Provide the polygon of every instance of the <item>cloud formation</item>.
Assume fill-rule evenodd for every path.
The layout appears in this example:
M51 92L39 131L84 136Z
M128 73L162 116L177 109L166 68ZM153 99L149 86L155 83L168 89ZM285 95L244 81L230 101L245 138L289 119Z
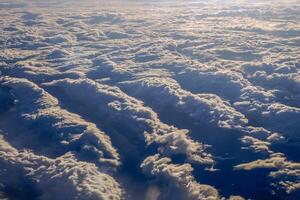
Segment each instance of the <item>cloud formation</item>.
M37 85L25 79L12 78L8 77L1 78L1 85L10 88L10 92L17 100L15 113L9 120L19 122L21 127L34 127L26 133L11 133L7 136L12 140L17 137L24 145L24 147L34 144L36 140L45 141L42 146L36 145L33 149L37 152L51 156L55 156L60 155L69 151L77 151L84 155L82 159L87 158L93 160L96 162L112 164L114 166L119 166L119 156L116 150L112 146L110 138L101 131L93 124L85 121L79 116L60 108L58 100Z
M262 160L256 160L252 162L248 163L241 164L236 166L235 167L236 170L241 170L266 169L270 169L271 171L268 175L276 181L278 182L276 184L282 187L286 190L286 192L290 194L290 193L297 192L295 195L299 196L300 182L300 176L299 172L300 164L295 162L288 161L284 156L283 154L279 153L274 153L276 154L271 154L270 158Z
M159 120L157 114L150 108L144 106L142 102L135 99L122 92L119 88L94 82L94 81L86 79L70 80L72 79L65 79L63 80L55 81L43 84L55 90L58 90L85 107L85 109L96 111L98 118L109 118L109 123L104 126L119 126L122 121L124 133L121 130L120 134L131 134L129 135L124 135L129 139L134 139L138 141L144 141L146 140L149 145L154 142L163 145L159 148L162 153L173 155L176 154L186 155L189 160L201 163L211 163L212 161L209 154L202 152L203 146L202 144L191 140L187 135L188 131L184 130L179 130L176 128L163 123Z
M298 199L300 190L298 170L299 160L300 89L299 84L300 56L299 43L300 23L299 0L261 1L217 1L102 1L88 0L84 1L66 0L30 1L18 2L13 0L0 2L0 137L0 198L9 198L15 194L18 199L61 199L63 195L70 199L214 199L279 199Z
M1 138L0 145L0 161L6 172L2 172L1 175L7 187L14 187L18 178L18 173L26 173L26 178L31 180L33 183L32 187L34 187L38 191L38 198L43 199L122 199L122 190L120 187L119 183L110 176L104 173L95 165L90 163L78 161L72 153L68 153L55 159L51 159L43 156L39 156L27 151L19 151L11 146ZM10 171L16 169L16 168L20 170L10 175ZM4 177L13 176L8 179Z
M168 187L174 187L178 190L176 194L180 195L180 191L185 192L181 198L192 199L219 199L218 191L214 188L208 185L203 185L196 182L193 177L192 174L193 169L192 169L191 165L187 164L180 165L178 164L171 164L171 159L167 157L160 157L157 153L156 155L147 157L141 165L141 168L148 174L167 181L171 185Z

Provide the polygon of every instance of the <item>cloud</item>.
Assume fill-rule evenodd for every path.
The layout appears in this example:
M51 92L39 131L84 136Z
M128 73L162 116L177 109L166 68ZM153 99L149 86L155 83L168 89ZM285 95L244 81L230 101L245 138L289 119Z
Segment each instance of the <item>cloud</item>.
M300 172L299 174L300 164L298 163L289 161L285 158L283 154L279 153L273 153L275 154L271 154L270 158L262 160L262 159L247 163L237 165L235 168L237 170L250 170L262 168L270 169L271 171L268 175L277 182L276 184L284 188L288 194L292 193L296 193L297 197L299 195L300 187Z
M187 154L189 160L192 162L204 164L211 164L214 162L210 154L206 153L205 150L206 146L192 140L187 137L188 131L186 130L180 130L162 135L152 135L148 136L148 142L152 142L152 140L161 145L158 149L158 151L164 155L169 156L176 154L182 155Z
M47 57L50 59L61 59L66 57L71 54L68 52L68 51L60 49L56 49L50 52L49 53Z
M189 199L219 199L218 191L214 188L208 185L204 185L197 183L192 175L193 170L190 164L182 164L184 165L176 164L172 164L170 158L166 157L160 157L157 153L156 155L147 157L141 165L141 167L145 173L155 177L160 180L161 179L166 181L171 185L168 187L175 187L177 191L176 190L177 197L174 196L174 198L178 198L180 196L180 192L184 192L182 198Z
M119 23L123 21L122 18L122 16L114 13L99 13L99 14L91 16L92 17L88 16L91 18L90 21L91 24L108 23Z
M60 108L58 100L42 89L35 84L25 79L21 79L6 77L1 79L1 85L10 88L10 93L13 94L17 101L16 106L15 116L10 119L20 122L20 126L29 127L35 127L28 130L29 133L16 133L15 137L19 137L22 143L27 146L36 146L35 150L42 153L43 152L49 155L61 155L71 150L80 152L82 159L91 159L97 162L111 164L116 167L119 163L119 157L117 151L113 148L109 137L105 133L101 131L93 124L85 121L79 116ZM41 141L45 141L44 146L39 146L35 144L37 139Z
M141 142L148 141L148 144L155 143L163 145L159 148L163 154L171 155L175 154L186 155L188 159L196 162L203 163L212 162L208 154L202 154L202 147L201 143L192 141L187 135L187 131L178 129L172 126L162 123L155 112L150 108L144 106L142 102L135 99L122 92L119 88L103 84L87 79L80 79L76 80L66 79L43 84L51 89L62 92L66 95L64 98L71 98L79 103L79 104L84 105L85 109L96 111L96 116L102 119L105 118L109 123L104 125L115 129L122 125L122 129L119 134L124 135L129 141L133 139Z
M39 191L38 198L41 199L115 199L121 199L123 193L118 182L113 178L111 176L104 173L96 165L89 163L78 161L72 153L68 153L60 157L53 159L48 158L43 156L39 156L27 151L19 151L10 146L2 137L0 143L0 162L6 166L8 171L1 174L4 179L5 185L7 187L15 186L15 181L23 181L9 178L14 182L5 181L5 176L12 176L17 178L18 174L9 174L9 171L20 169L19 174L24 170L24 175L34 183L35 190ZM27 198L23 196L22 198Z
M63 43L71 44L74 43L74 39L75 40L72 36L65 34L66 35L61 34L57 34L59 35L55 35L50 37L45 37L44 42L48 43L49 45L53 45Z
M264 141L262 141L256 138L249 136L244 136L241 140L244 144L248 144L250 149L252 149L256 152L264 152L273 153L271 152L273 151L269 150L270 142Z
M200 126L212 126L218 128L217 131L221 131L225 129L230 129L239 131L246 135L242 141L245 144L251 145L246 149L250 149L256 152L260 152L269 151L270 142L275 142L275 140L271 141L261 141L273 134L273 137L278 134L277 141L282 137L277 133L273 133L261 127L255 127L248 125L248 120L246 116L237 110L229 103L216 95L203 93L199 94L194 94L181 88L179 84L174 79L168 78L149 77L132 81L125 81L120 83L120 88L121 88L128 93L146 102L154 108L159 113L163 113L165 112L164 108L170 110L175 113L174 116L170 116L169 119L175 118L174 122L176 125L177 114L184 115L186 120L196 125L203 124ZM257 144L249 143L249 138L261 142L254 142Z
M297 199L299 192L298 166L300 89L299 84L300 46L299 1L295 0L276 1L276 6L272 0L243 1L228 1L221 3L217 0L205 2L185 1L107 1L48 0L48 1L0 2L0 48L0 133L1 137L0 162L0 199L16 194L17 199L60 198L64 188L69 199L109 199L110 193L116 199L194 199L208 197L214 199L243 199L238 194L248 199ZM232 170L236 165L236 169L249 169L242 172Z
M72 66L73 70L62 72L50 66L47 65L49 64L44 62L30 61L19 61L15 63L16 64L6 66L2 68L3 73L4 73L8 76L12 76L18 78L22 78L26 77L26 79L27 79L34 82L41 82L41 78L44 81L49 81L64 78L78 78L82 76L82 74L80 70L76 70L74 65ZM84 64L83 60L80 64Z
M141 98L147 101L147 94L152 94L156 97L164 97L162 98L153 98L152 102L156 107L160 106L161 107L165 106L170 105L181 112L187 113L192 119L196 121L203 120L211 122L216 124L221 127L231 128L234 127L239 127L245 125L247 121L246 117L242 114L238 112L227 103L217 96L212 94L200 94L196 95L182 89L178 83L174 80L169 78L154 78L146 78L134 81L126 81L121 83L120 87L122 88L131 94Z

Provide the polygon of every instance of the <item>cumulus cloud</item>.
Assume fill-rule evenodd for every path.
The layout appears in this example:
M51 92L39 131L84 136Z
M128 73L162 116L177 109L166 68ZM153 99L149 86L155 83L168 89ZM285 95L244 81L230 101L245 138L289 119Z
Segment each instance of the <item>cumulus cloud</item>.
M256 138L249 136L245 136L241 139L244 144L248 144L250 149L252 149L256 152L266 152L271 153L273 152L269 150L270 142L264 141L262 141Z
M33 182L32 187L39 192L37 195L39 199L117 199L121 199L123 193L118 182L113 178L111 176L104 173L94 164L78 161L72 153L68 153L60 157L52 159L42 156L35 155L34 153L26 151L18 151L1 138L0 143L0 161L2 166L6 167L6 173L5 171L1 173L2 178L1 182L4 182L4 186L13 188L17 181L23 181L21 180L17 180L19 175L16 173L24 173L25 176ZM15 173L9 175L9 172L15 170ZM10 176L15 177L7 179ZM14 194L7 194L8 196ZM22 198L27 198L23 196Z
M144 106L142 102L129 96L118 88L98 83L88 79L80 79L76 80L64 79L63 80L55 81L43 84L55 90L59 90L74 100L85 106L85 109L97 111L97 116L101 118L109 118L107 126L116 127L121 125L122 123L124 132L121 130L120 134L129 134L124 136L129 140L131 138L140 141L147 140L148 144L155 143L164 145L159 148L161 152L169 155L176 154L186 155L190 160L201 163L213 162L212 161L207 153L202 152L202 144L194 141L189 138L186 130L180 130L172 126L162 123L155 112L150 108Z
M220 2L213 0L207 2L180 1L103 1L48 0L19 2L15 1L4 1L0 3L0 48L0 133L1 137L0 152L0 198L10 198L13 192L18 199L51 198L61 198L62 188L70 199L131 199L216 199L220 198L241 199L240 195L248 199L264 199L268 197L276 199L297 199L299 192L298 160L300 112L299 59L300 8L297 0L277 0L276 5L270 0ZM248 177L260 177L258 181ZM233 169L240 169L247 169L242 172Z
M237 170L250 170L262 168L270 169L271 171L269 174L269 176L277 181L277 184L285 189L288 194L297 192L297 196L299 196L300 184L300 175L299 171L300 167L300 163L289 161L285 158L283 154L279 153L273 153L275 154L271 154L270 158L262 160L262 159L247 163L242 164L235 166L236 171Z
M187 164L180 165L171 163L171 159L167 157L160 157L157 153L156 155L147 157L141 165L141 167L145 173L149 174L150 176L154 176L158 179L166 180L171 186L169 187L174 187L178 190L176 194L179 195L181 190L184 193L182 198L189 199L210 199L212 200L219 199L219 195L217 190L211 186L197 183L194 179L192 175L192 169L191 165ZM176 198L175 196L172 198Z
M122 82L120 87L124 88L125 90L131 94L139 97L145 99L147 98L147 94L151 93L155 98L151 99L153 104L154 102L156 106L164 107L162 106L172 105L181 112L187 113L190 117L196 121L200 121L206 119L206 121L217 124L219 126L227 128L236 127L240 127L246 124L247 120L245 116L238 112L227 103L217 96L212 94L193 94L187 91L183 90L180 86L175 80L168 78L146 78L140 80L134 81L130 81ZM164 97L162 99L157 97Z
M277 133L274 133L261 127L255 127L248 125L248 120L246 116L237 110L228 102L213 94L194 94L181 88L179 84L174 79L168 78L145 78L132 81L125 81L120 83L120 87L130 94L139 98L148 103L155 108L156 108L157 112L165 112L163 108L168 108L177 113L184 114L187 119L196 125L202 123L206 126L211 125L218 127L218 130L227 129L231 129L240 131L248 135L242 139L244 144L249 144L250 146L248 149L254 150L256 152L270 151L269 148L270 143L276 140L265 141L261 141L260 144L264 144L259 147L257 141L255 145L249 143L249 137L256 141L265 140L273 134L273 136L278 135L278 141L281 136Z
M62 154L69 150L76 150L81 152L83 159L89 159L91 158L97 162L109 163L117 166L119 157L117 151L113 147L111 143L110 138L101 131L93 124L85 121L79 116L60 108L59 103L57 99L35 84L25 79L12 78L8 77L1 78L1 85L10 88L10 93L13 94L17 101L16 106L15 116L10 119L21 123L20 126L31 127L35 127L27 131L30 133L15 133L15 137L19 137L22 143L26 146L36 146L35 150L38 152L45 153L53 156ZM35 145L36 140L46 141L45 142L44 146Z
M180 154L182 155L187 154L189 160L193 162L205 164L212 164L213 162L211 155L205 152L205 148L206 146L199 143L191 140L187 137L188 131L186 130L178 130L180 131L176 131L162 135L155 135L157 134L146 136L148 137L147 139L149 143L153 142L152 140L161 145L158 149L163 155L169 156L175 154Z

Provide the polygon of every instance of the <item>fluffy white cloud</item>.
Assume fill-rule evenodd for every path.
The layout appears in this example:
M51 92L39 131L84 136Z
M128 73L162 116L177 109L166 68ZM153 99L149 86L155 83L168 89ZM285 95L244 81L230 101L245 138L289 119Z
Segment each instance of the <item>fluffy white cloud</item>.
M145 99L151 94L149 102L150 101L158 107L161 107L170 105L177 109L181 112L188 114L195 122L200 121L209 121L210 123L214 123L221 127L229 128L238 127L242 127L248 122L245 116L239 112L238 112L227 103L217 96L212 94L193 94L190 92L183 90L180 86L175 80L168 78L154 78L152 77L133 81L122 82L120 87L124 89L131 94L139 97Z
M298 192L299 194L300 186L300 163L288 161L284 156L283 154L279 153L273 153L275 154L271 154L270 158L262 160L262 159L258 160L248 163L241 164L236 166L235 167L236 170L251 170L259 168L263 168L270 169L271 171L269 175L271 177L276 180L277 180L277 185L279 185L283 187L287 192L288 193Z
M150 108L144 106L142 102L129 96L118 88L98 83L88 79L80 79L76 80L68 79L62 79L64 80L55 81L43 84L48 87L67 95L67 96L63 98L70 97L88 110L93 110L99 118L104 118L108 121L106 125L112 128L116 128L121 125L124 131L125 132L120 131L121 135L128 134L124 136L129 140L131 138L138 141L147 141L149 145L154 142L163 145L159 148L162 153L169 155L175 154L186 155L188 159L192 161L206 164L213 162L209 155L202 151L203 145L190 139L187 134L187 131L178 129L172 126L162 123L155 112Z
M37 85L25 79L12 78L8 77L1 78L1 85L10 88L10 93L15 97L16 105L15 114L9 120L20 122L19 126L27 127L28 133L10 133L9 137L13 134L27 146L36 146L35 150L41 153L45 153L49 155L60 155L70 150L78 151L82 155L82 159L92 159L96 162L112 164L113 167L119 165L119 156L116 150L112 145L109 137L101 131L93 124L85 121L79 116L60 108L58 100ZM35 145L36 140L46 141L44 146Z
M191 140L187 137L188 131L186 130L180 130L162 135L156 135L158 134L151 135L147 135L147 138L148 142L152 143L153 141L152 140L157 143L162 145L158 148L158 151L164 155L169 156L175 154L184 155L186 154L191 162L206 164L211 164L214 162L210 154L209 154L205 152L205 148L206 146L199 143Z
M264 199L268 197L276 199L297 199L299 195L297 152L299 148L300 90L299 83L300 61L299 57L300 9L298 0L264 0L250 1L228 0L221 3L217 0L205 1L106 1L49 0L21 2L11 1L0 2L0 76L0 135L4 137L0 158L0 199L12 189L22 198L32 198L28 194L50 198L62 191L54 185L66 188L70 199L87 197L109 199L109 190L117 198L158 199L179 199L226 196L230 199L242 199L238 195L251 199ZM267 168L274 179L261 175L260 170L239 172L231 170L235 165L246 168L253 165ZM267 180L274 180L271 185L282 185L289 194L275 187L271 190ZM124 187L122 193L118 184L113 185L115 179ZM250 173L254 178L259 177L259 182L249 178ZM147 177L140 170L140 164ZM249 192L250 186L255 189ZM247 187L243 186L246 179ZM90 169L85 172L82 168Z
M142 170L151 176L155 176L157 179L161 179L166 181L172 186L168 186L177 188L176 194L180 196L180 191L185 194L181 198L190 199L207 199L214 200L219 199L219 195L217 190L211 186L197 183L192 175L193 169L190 164L182 164L184 165L176 164L172 164L170 158L166 157L160 157L157 153L156 155L147 157L141 165ZM172 198L176 198L175 196Z
M89 199L93 200L100 199L122 199L123 192L118 182L109 175L104 173L95 165L90 163L78 161L72 153L68 153L60 157L53 159L42 156L39 156L27 151L19 151L10 146L2 137L0 140L0 162L3 167L7 167L4 172L1 172L1 178L7 179L5 181L7 187L13 187L19 181L22 186L22 180L18 180L18 175L16 172L19 168L19 173L25 172L25 175L35 184L31 186L40 191L37 198L42 199ZM12 174L8 174L15 169L17 170ZM16 178L6 178L12 176Z
M149 77L132 81L125 81L120 83L120 86L124 91L145 101L154 108L158 112L165 112L165 109L170 109L176 114L182 114L190 121L196 125L201 124L217 126L221 129L231 129L241 131L246 135L244 139L242 139L243 143L249 145L249 149L259 152L270 151L269 148L270 142L274 142L276 140L268 141L259 141L262 140L266 140L269 136L273 134L273 136L278 135L277 140L279 140L281 136L277 133L273 133L261 127L248 126L248 120L245 115L238 111L229 103L216 95L203 93L199 94L194 94L183 89L180 86L174 79L166 78ZM257 145L253 145L253 141L249 143L249 138L261 142L255 142ZM173 118L179 118L176 116L170 116L171 120ZM258 143L262 144L259 148Z

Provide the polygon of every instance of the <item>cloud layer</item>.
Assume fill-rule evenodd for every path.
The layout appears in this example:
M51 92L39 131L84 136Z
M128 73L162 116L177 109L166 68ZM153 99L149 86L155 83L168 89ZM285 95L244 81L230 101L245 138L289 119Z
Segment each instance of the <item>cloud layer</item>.
M300 139L299 133L300 123L300 5L298 0L281 1L249 1L229 0L225 2L214 1L94 1L26 1L22 3L15 1L0 1L0 137L0 198L14 199L145 199L149 200L180 199L300 199L299 155Z

